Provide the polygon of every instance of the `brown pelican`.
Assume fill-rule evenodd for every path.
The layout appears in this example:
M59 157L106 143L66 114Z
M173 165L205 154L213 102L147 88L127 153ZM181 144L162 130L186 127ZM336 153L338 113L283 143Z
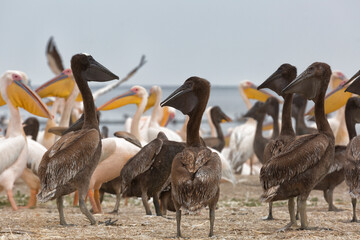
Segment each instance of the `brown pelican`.
M274 156L278 155L286 145L292 142L295 138L295 133L292 127L291 116L292 94L283 94L282 89L295 79L296 75L296 68L289 64L282 64L265 82L261 84L258 88L268 88L272 90L284 98L284 103L282 111L282 123L280 135L276 138L269 141L264 150L263 160L265 164ZM272 203L270 200L269 205L269 211L268 216L265 220L273 220L272 211ZM294 199L291 198L289 201L289 206L294 204Z
M335 157L334 162L329 172L314 188L314 190L323 190L324 198L329 205L328 210L331 211L338 211L338 209L334 206L333 201L333 192L336 186L340 185L344 180L344 171L345 157L346 146L335 145ZM304 119L304 114L307 103L307 99L303 96L299 94L295 94L293 100L292 111L292 115L295 119L296 129L296 135L312 134L316 133L317 129L306 126ZM296 218L297 220L298 218L299 211L297 211ZM325 107L326 105L326 96L325 98ZM332 76L335 74L333 72Z
M92 56L85 54L75 54L71 60L71 67L76 82L80 90L84 103L84 123L80 131L70 132L61 137L44 155L39 167L39 177L41 181L41 190L38 196L38 201L45 202L53 199L57 199L57 205L59 213L61 225L67 225L64 217L63 208L63 196L78 190L79 194L79 203L81 212L89 219L91 224L96 224L95 220L86 207L85 202L85 197L89 188L89 180L99 161L101 153L101 139L95 107L90 89L87 82L90 81L98 81L100 82L118 79L118 77L96 61Z
M220 123L227 122L231 122L232 120L221 110L219 106L215 106L213 107L209 107L208 109L209 115L208 119L209 125L213 133L213 128L214 130L214 136L210 137L204 138L204 140L207 146L212 148L220 152L221 152L225 145L225 141L224 136L222 130L220 126Z
M347 103L345 112L346 124L348 130L350 142L347 147L346 154L347 162L345 166L345 179L346 183L349 187L350 196L352 200L353 214L352 222L357 222L356 209L357 198L359 198L360 194L360 159L359 155L360 137L356 135L355 123L360 122L360 105L359 98L350 98ZM358 94L360 93L359 84L359 79L360 71L352 77L350 80L357 78L346 90L352 93Z
M299 196L300 206L301 229L308 229L308 224L306 212L306 201L313 187L322 180L328 172L333 161L335 151L334 136L325 115L324 106L324 99L331 74L330 66L325 63L315 62L286 87L281 91L285 94L299 93L304 95L308 99L313 100L315 104L315 114L318 131L317 134L304 135L299 137L282 148L280 153L270 158L261 170L260 178L264 191L261 198L269 202L280 200L291 199L293 200L288 204L291 222L281 230L284 230L296 223L293 197Z
M177 229L177 237L181 237L180 225L181 217L181 208L187 209L191 211L195 211L205 206L209 206L210 218L210 228L209 237L213 236L213 228L215 217L215 208L219 197L220 191L219 185L221 177L221 161L219 156L206 147L204 143L199 136L199 132L202 116L207 104L210 93L210 84L207 80L196 77L191 77L185 81L183 85L176 90L166 99L161 104L161 106L170 106L182 111L183 114L189 115L189 122L187 126L187 136L186 147L176 155L173 161L171 172L171 177L172 197L176 211Z

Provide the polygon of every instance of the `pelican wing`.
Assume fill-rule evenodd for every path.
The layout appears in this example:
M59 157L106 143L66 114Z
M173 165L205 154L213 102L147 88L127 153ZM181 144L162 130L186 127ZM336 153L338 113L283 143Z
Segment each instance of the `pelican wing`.
M99 132L93 128L88 130L82 130L75 132L71 132L65 135L61 138L44 154L38 170L39 178L41 179L42 191L49 192L54 191L57 187L62 186L73 180L79 172L85 169L90 163L98 147L100 139ZM47 198L44 192L42 195L43 199Z
M0 173L1 173L15 163L19 156L26 143L24 137L22 136L16 136L18 137L6 138L0 140L0 154L1 152L0 161Z
M134 156L126 163L121 171L120 176L121 180L122 192L125 192L128 187L133 179L137 176L143 173L150 168L154 161L156 157L159 153L162 147L164 139L162 137L158 137L149 143L145 146Z
M360 136L353 138L349 144L346 151L346 163L344 169L345 167L345 179L346 183L349 187L349 192L351 197L354 198L360 196Z
M64 69L62 62L61 56L59 54L56 47L53 37L51 37L48 42L47 47L46 54L49 66L52 71L55 75L59 75Z
M328 173L333 173L331 172L339 171L344 168L344 167L346 163L346 151L347 147L345 146L340 145L336 145L335 148L335 155L333 163L331 165Z
M128 132L124 131L118 131L114 133L114 137L115 136L119 138L122 138L131 143L139 147L140 149L142 146L139 140L132 134Z
M283 152L271 158L265 163L261 169L260 175L260 179L264 189L268 189L275 186L279 185L284 182L289 180L298 175L315 166L320 160L329 146L330 143L328 138L322 134L314 134L312 135L306 135L296 139L293 143L289 144L284 148Z

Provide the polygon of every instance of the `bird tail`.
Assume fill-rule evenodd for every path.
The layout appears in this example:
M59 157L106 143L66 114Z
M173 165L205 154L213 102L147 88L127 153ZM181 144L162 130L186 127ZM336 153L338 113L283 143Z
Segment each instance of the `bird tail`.
M265 192L261 195L260 200L263 201L267 202L271 202L273 198L277 195L277 190L279 189L280 185L275 185L277 186L274 186L264 191Z
M38 192L37 198L39 202L44 203L50 200L55 196L56 190L57 189L55 189L50 191L46 191L42 190L39 194Z

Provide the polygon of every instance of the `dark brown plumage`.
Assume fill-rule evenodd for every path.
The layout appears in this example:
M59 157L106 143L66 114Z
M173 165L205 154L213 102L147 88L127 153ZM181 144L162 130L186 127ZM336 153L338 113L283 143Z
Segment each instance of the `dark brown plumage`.
M346 150L345 178L346 184L348 185L349 189L350 196L352 200L353 212L353 217L351 222L357 222L358 220L356 214L356 207L357 199L360 195L360 136L357 136L355 126L355 124L360 122L360 99L357 97L353 97L348 100L346 105L345 112L345 116L346 124L350 140ZM360 92L355 90L350 91L357 94ZM356 82L352 84L360 84Z
M159 203L159 196L162 190L168 186L170 181L170 175L172 163L175 155L185 148L185 144L177 142L169 141L161 131L155 139L146 145L134 156L125 164L120 173L121 187L122 197L142 197L142 201L146 211L146 214L150 215L152 214L147 200L152 196L157 216L162 216Z
M300 205L301 229L307 229L308 225L306 213L306 201L311 191L327 174L333 161L335 150L333 134L325 115L324 106L324 98L331 74L330 66L324 63L315 62L311 65L282 91L284 94L299 93L303 94L306 98L314 101L315 105L315 114L318 133L309 135L300 136L294 141L285 146L281 153L268 160L261 170L260 178L264 191L262 198L268 201L272 201L283 200L299 196L300 200ZM291 221L284 229L285 229L296 223L295 216L294 205L292 202L289 206Z
M209 238L213 235L213 228L215 217L215 208L219 197L220 191L219 185L221 177L221 161L218 155L205 146L199 135L199 130L203 113L207 104L210 93L210 84L207 80L196 77L191 77L185 81L183 85L176 90L166 99L161 104L161 106L170 106L179 110L190 117L187 127L187 135L186 148L177 154L173 161L171 171L171 193L176 211L177 229L177 236L181 237L180 225L181 217L181 212L180 208L195 211L205 206L209 206L210 224Z
M79 194L79 203L81 212L89 219L91 224L96 224L95 220L86 207L85 202L85 197L88 191L90 178L99 160L101 152L101 140L97 117L92 95L87 83L87 81L107 81L119 78L93 59L90 55L82 54L77 54L72 57L71 62L72 71L83 98L84 106L84 122L80 130L70 132L61 137L44 155L40 164L38 172L41 183L41 190L38 196L39 201L45 202L53 199L57 199L57 205L59 212L61 225L67 225L64 217L63 208L63 196L78 190Z
M23 128L26 136L30 135L33 140L36 141L39 129L39 122L37 118L33 117L28 117L23 123Z
M208 137L203 139L205 142L206 146L210 147L220 152L221 152L225 145L225 141L223 133L221 128L220 123L225 122L231 122L231 119L221 110L219 106L215 106L210 109L210 114L211 120L215 128L217 136L215 137Z
M340 185L344 180L344 172L345 156L346 146L337 145L335 148L335 157L333 165L331 168L331 172L326 175L314 188L314 190L323 190L324 198L329 205L328 210L331 211L338 211L338 209L334 206L333 201L333 192L336 186ZM307 99L303 96L299 94L295 94L293 98L292 115L295 119L296 131L296 135L313 134L318 131L314 128L307 127L305 123L304 116L307 103ZM296 219L298 219L299 210L298 212L297 210Z
M264 163L268 163L269 159L281 153L287 144L291 143L295 138L295 133L292 127L291 116L291 110L293 94L285 94L281 91L285 87L295 79L297 72L296 68L289 64L282 64L266 81L257 88L259 89L264 88L268 88L272 90L284 98L284 103L282 111L282 124L280 134L278 137L269 141L264 150L264 154L263 158ZM264 220L273 220L272 211L272 203L270 200L269 205L269 210L268 217ZM293 198L289 198L289 206L293 206L295 203Z

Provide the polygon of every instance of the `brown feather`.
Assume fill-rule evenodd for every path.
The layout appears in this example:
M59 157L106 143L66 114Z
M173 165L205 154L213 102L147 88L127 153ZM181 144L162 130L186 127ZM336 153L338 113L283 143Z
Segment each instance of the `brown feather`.
M346 183L349 187L349 191L352 198L355 198L360 196L360 136L356 136L358 137L353 138L349 144L346 151L347 161L345 167L345 179Z
M132 182L134 178L148 170L152 165L161 149L163 144L163 140L156 138L148 144L141 149L137 154L130 159L128 161L124 166L121 171L120 175L122 192L124 192L130 187Z
M221 178L221 161L218 155L212 152L208 149L204 147L188 147L177 155L174 159L172 167L172 190L173 198L183 207L191 211L195 211L200 208L206 206L211 199L214 198L219 190L219 182Z
M329 139L325 135L321 134L316 134L312 135L306 135L301 137L297 139L291 144L287 145L284 152L270 159L262 168L260 174L260 178L262 185L265 190L280 184L291 179L300 174L315 166L320 160L329 146ZM316 141L316 145L312 144ZM303 149L300 152L299 149Z
M80 173L91 165L96 166L98 163L90 163L96 151L101 145L99 145L100 139L99 132L95 129L85 129L83 130L69 133L65 135L58 141L45 153L39 166L38 174L41 180L42 188L39 198L40 201L45 201L56 198L60 195L65 195L72 192L74 189L70 188L66 190L66 186L76 179ZM52 193L49 196L48 193Z

